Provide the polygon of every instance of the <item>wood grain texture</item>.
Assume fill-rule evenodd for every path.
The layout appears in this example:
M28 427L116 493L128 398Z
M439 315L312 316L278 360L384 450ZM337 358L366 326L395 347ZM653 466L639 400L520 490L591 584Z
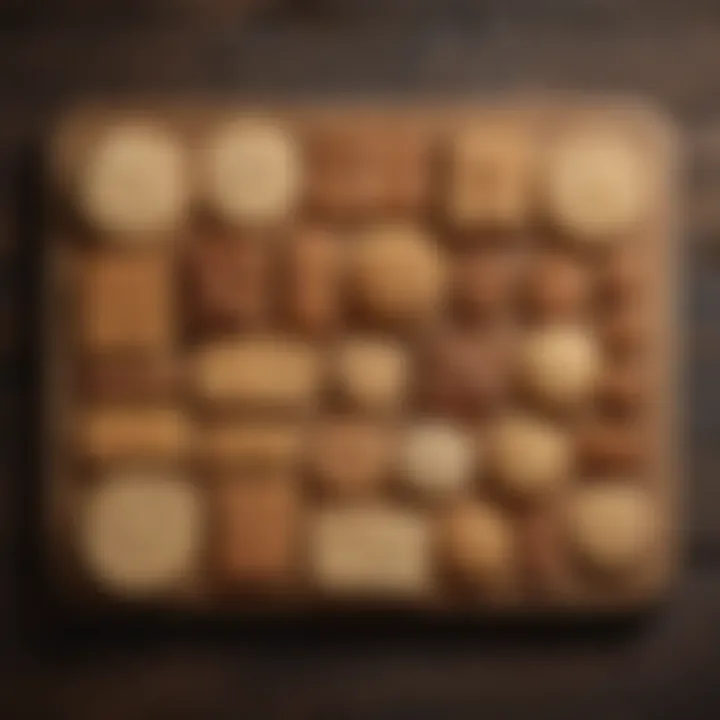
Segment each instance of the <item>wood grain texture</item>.
M637 0L509 0L505 2L316 0L259 14L255 27L231 0L148 0L144 2L6 0L0 8L0 232L3 320L3 385L0 389L0 420L4 436L0 457L0 657L3 667L1 716L82 720L273 718L421 719L426 718L659 719L716 717L720 711L717 669L720 658L720 624L716 620L720 594L720 445L719 317L720 307L720 111L715 84L720 58L720 7L716 3ZM687 570L676 596L663 612L632 632L584 629L539 631L381 625L340 629L206 628L129 623L83 629L54 620L30 571L37 566L33 520L36 457L28 435L37 388L33 380L32 296L23 289L37 260L36 234L40 211L32 189L32 149L60 109L86 96L185 91L276 94L477 94L506 88L634 91L650 96L677 117L690 140L688 228L684 234L688 264L684 324L687 343Z

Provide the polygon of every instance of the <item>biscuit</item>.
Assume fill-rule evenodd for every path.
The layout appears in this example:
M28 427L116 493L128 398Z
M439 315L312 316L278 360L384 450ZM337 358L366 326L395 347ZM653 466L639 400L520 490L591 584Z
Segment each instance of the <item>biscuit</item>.
M374 340L363 338L351 338L340 345L336 353L334 369L337 385L344 397L359 407L382 410L398 408L405 400L408 388L410 371L408 355L402 345L390 340Z
M320 379L320 362L315 349L301 342L288 339L267 337L261 338L249 337L245 339L216 342L199 348L192 359L191 378L195 392L200 399L212 403L237 403L256 406L274 406L305 407L314 399Z
M533 417L512 416L502 419L489 429L486 441L486 462L493 478L507 495L520 500L534 500L559 490L570 478L574 462L573 449L569 437L554 425Z
M451 141L447 210L450 220L458 227L492 226L518 228L526 219L530 209L532 175L534 159L528 129L516 125L495 123L475 126L460 130Z
M119 351L164 352L171 348L176 335L175 320L175 303L171 264L168 258L159 254L124 254L92 255L81 268L79 299L79 330L84 347L89 351L108 352Z
M568 508L567 531L572 548L583 561L596 570L613 574L635 569L647 559L658 536L660 523L659 512L646 492L637 487L617 482L604 482L583 487L579 490Z
M287 583L296 570L298 557L299 499L293 480L281 473L260 476L226 477L219 481L215 497L215 563L221 578L228 583L274 585Z
M545 178L547 208L553 220L577 242L594 244L606 242L634 227L649 210L651 195L650 164L632 138L618 130L607 127L587 127L569 130L558 138L550 149Z
M312 334L325 332L337 326L341 313L342 254L340 245L345 239L338 236L337 232L315 228L302 230L288 248L285 282L286 314L292 326Z
M85 410L80 416L76 430L76 443L82 455L92 460L109 462L119 460L150 459L176 459L184 452L189 435L189 426L186 416L179 410L167 407L106 406Z
M511 521L498 509L486 503L476 502L456 506L448 510L440 519L438 537L438 548L440 561L450 575L467 584L494 589L506 588L516 567L516 550Z
M420 230L409 225L399 223L374 228L361 233L351 244L349 262L349 284L358 310L369 318L383 322L404 322L420 319L435 311L443 293L445 277L445 262L438 246Z
M351 416L338 416L325 419L317 430L311 446L309 463L314 480L323 491L330 495L348 498L370 495L377 491L387 480L392 458L394 439L391 428L373 421Z
M252 467L257 466L290 467L299 462L303 452L304 433L299 425L288 422L253 419L237 419L203 423L195 432L194 447L197 456L211 465L224 466Z
M427 421L409 428L405 434L401 448L401 469L404 480L408 486L424 495L440 498L456 495L466 489L476 471L476 449L470 437L461 429L449 423L440 421Z
M564 321L575 320L586 312L590 306L592 285L587 269L577 260L566 255L554 254L544 256L534 266L528 280L527 289L527 297L530 308L535 316L546 321Z
M186 161L183 149L177 139L163 127L154 124L128 121L119 123L104 130L91 148L78 176L77 199L82 216L96 229L107 234L107 238L117 242L138 244L157 239L158 234L177 228L185 218L189 197Z
M309 561L314 580L321 590L340 595L371 596L415 596L424 594L431 586L432 576L429 529L423 518L411 512L387 507L367 506L352 506L317 511L311 519L309 529Z
M269 121L245 118L230 121L216 129L206 140L202 150L202 175L206 202L213 212L221 219L233 225L267 226L283 222L291 216L297 204L302 183L302 166L299 149L292 135L284 128Z
M532 331L525 340L520 359L521 371L526 388L535 396L551 405L562 407L576 406L590 398L595 389L601 368L601 361L596 341L590 330L581 326L557 324Z
M176 588L193 575L201 548L205 517L201 494L194 485L177 477L138 470L108 475L88 490L81 508L79 528L79 552L93 580L106 589L116 593L131 596L152 594Z
M419 209L428 195L430 179L430 144L422 134L408 130L406 125L397 128L379 127L370 123L364 123L361 129L338 126L319 127L310 139L308 192L310 205L320 211L336 216L357 216L387 212L409 212Z
M183 268L187 310L193 329L197 332L230 332L259 326L266 320L270 310L270 256L263 242L254 237L225 232L214 232L194 239L187 251Z

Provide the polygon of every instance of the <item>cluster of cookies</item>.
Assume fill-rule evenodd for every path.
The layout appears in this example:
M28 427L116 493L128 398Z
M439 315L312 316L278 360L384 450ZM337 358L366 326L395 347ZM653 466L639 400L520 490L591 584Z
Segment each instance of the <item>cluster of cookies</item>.
M660 194L652 157L631 126L587 118L543 132L521 112L428 126L409 117L284 119L244 115L182 130L160 120L112 118L86 134L63 180L74 237L75 412L71 444L81 481L72 531L74 554L85 576L105 591L119 596L168 596L238 589L346 597L541 599L562 589L631 586L658 550L663 513L656 490L646 479L653 438L645 419L655 388L643 369L655 330L644 315L643 260Z

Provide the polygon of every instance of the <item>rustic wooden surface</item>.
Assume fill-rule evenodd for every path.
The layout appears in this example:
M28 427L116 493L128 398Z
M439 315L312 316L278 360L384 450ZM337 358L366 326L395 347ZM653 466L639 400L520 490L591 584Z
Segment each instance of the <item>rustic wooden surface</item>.
M265 0L253 15L240 0L4 0L0 5L0 346L4 372L0 406L3 431L0 500L0 717L82 720L223 720L231 718L450 719L478 718L597 719L714 718L720 715L720 378L720 173L720 105L716 92L720 58L720 4L707 0L444 0ZM687 346L686 419L687 546L684 578L667 606L642 624L629 627L487 629L460 623L452 627L364 623L362 627L293 626L281 628L187 626L166 620L93 626L57 619L37 582L33 511L37 485L37 452L31 441L36 393L32 297L26 288L37 258L36 229L42 219L35 192L37 141L58 111L81 98L191 91L278 94L454 95L507 89L636 91L658 102L674 115L687 137L687 226L682 236L687 262L684 325Z

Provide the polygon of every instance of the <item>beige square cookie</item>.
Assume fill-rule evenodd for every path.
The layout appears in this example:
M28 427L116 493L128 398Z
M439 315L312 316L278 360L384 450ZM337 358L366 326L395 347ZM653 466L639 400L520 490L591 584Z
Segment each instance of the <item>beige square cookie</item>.
M170 256L160 253L130 252L92 255L82 267L79 303L80 329L83 345L90 351L116 351L133 350L153 352L165 349L172 344L175 335L174 320L174 292Z
M424 520L412 512L384 507L357 506L319 511L314 517L310 529L310 561L315 580L322 589L335 593L359 595L421 595L430 588L431 580L431 557L429 530Z
M277 584L289 580L296 567L298 542L297 537L299 518L299 496L292 480L281 473L267 476L247 477L229 477L220 481L216 497L216 558L218 571L228 582L244 584Z
M200 348L193 359L191 371L195 390L199 397L210 402L226 402L262 406L306 406L313 400L320 380L320 361L316 350L305 343L288 339L265 337L222 342Z
M186 416L176 408L160 407L105 407L90 409L81 414L77 428L76 442L82 455L92 460L105 461L144 459L170 459L179 457L185 449L189 435L189 426Z
M526 219L530 206L530 186L533 158L531 147L531 138L526 128L516 124L494 122L474 125L461 131L452 139L449 186L448 213L452 221L460 227L486 225L498 227L517 227Z

